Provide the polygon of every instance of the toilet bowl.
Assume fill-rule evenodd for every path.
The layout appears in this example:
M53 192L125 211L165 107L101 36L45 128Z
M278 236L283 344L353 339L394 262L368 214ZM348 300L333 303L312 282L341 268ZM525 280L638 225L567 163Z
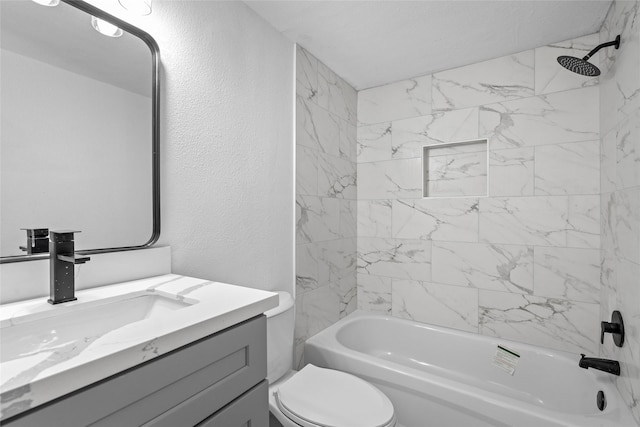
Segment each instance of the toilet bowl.
M392 427L396 425L396 417L392 403L379 389L354 375L335 370L322 368L309 364L297 372L292 370L293 354L294 303L291 295L285 292L279 292L280 301L277 307L265 313L267 317L267 347L269 394L269 405L272 415L285 427Z

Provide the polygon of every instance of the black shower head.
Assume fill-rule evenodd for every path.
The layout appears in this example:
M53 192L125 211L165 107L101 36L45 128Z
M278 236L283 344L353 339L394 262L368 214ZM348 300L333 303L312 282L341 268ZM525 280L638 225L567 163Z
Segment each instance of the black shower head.
M598 67L584 59L568 56L559 56L557 59L558 63L567 69L578 74L586 76L597 76L601 74L601 73Z
M567 69L578 74L591 77L597 76L601 73L598 67L588 61L588 59L601 49L608 46L614 46L618 50L620 43L620 35L618 35L614 41L604 43L599 45L590 52L583 59L569 56L561 56L557 58L558 63Z

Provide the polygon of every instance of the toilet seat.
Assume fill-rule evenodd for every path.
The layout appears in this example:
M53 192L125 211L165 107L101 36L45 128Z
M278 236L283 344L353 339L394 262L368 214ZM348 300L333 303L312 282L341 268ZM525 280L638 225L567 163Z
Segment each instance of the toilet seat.
M393 406L389 399L377 388L356 376L335 370L320 368L309 364L278 388L275 394L277 404L282 413L290 419L303 427L391 427L395 425L396 420Z

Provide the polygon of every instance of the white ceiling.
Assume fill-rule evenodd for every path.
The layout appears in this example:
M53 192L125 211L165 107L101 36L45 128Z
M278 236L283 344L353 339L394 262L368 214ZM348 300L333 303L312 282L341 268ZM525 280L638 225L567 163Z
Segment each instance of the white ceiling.
M600 28L612 0L560 0L552 1L530 0L490 1L427 0L417 1L288 1L254 0L245 2L284 35L304 47L358 90L482 61L597 32Z

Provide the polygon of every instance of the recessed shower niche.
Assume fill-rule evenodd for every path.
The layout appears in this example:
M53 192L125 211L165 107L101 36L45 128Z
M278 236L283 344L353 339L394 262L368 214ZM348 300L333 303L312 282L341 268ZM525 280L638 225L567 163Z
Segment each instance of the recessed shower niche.
M488 180L487 139L482 139L423 146L423 197L454 197L477 196L487 196Z

